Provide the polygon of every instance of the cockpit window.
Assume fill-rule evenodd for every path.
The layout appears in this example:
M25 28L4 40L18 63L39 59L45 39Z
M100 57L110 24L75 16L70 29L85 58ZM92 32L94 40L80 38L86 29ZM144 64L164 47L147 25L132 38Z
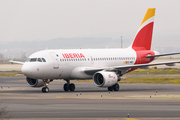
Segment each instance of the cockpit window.
M28 62L37 62L35 61L40 62L45 62L47 61L43 58L29 58L25 61Z
M47 62L46 61L43 57L42 60L43 62Z
M41 58L38 58L38 62L42 62Z
M36 62L37 58L32 58L31 57L30 62Z

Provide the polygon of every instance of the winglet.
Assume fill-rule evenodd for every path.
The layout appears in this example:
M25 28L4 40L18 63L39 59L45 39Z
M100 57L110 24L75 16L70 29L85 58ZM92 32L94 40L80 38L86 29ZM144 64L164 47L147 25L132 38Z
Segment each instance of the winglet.
M146 13L142 22L140 25L139 29L131 46L135 51L142 50L150 50L151 48L152 35L153 31L154 20L155 12L155 8L149 8Z

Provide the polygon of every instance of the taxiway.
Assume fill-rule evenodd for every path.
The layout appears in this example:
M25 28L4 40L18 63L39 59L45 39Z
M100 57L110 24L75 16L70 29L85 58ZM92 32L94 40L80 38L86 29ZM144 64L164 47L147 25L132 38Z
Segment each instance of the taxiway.
M126 119L128 113L130 116L130 118L139 119L180 119L180 85L174 84L120 84L120 91L116 92L111 92L110 95L106 88L101 88L95 87L92 82L85 82L73 81L76 86L76 90L73 92L64 92L63 87L64 81L56 80L49 84L50 92L48 93L42 93L40 88L32 88L27 85L24 77L0 77L0 96L1 107L6 106L7 113L3 118L16 119L57 119L55 118L71 119Z

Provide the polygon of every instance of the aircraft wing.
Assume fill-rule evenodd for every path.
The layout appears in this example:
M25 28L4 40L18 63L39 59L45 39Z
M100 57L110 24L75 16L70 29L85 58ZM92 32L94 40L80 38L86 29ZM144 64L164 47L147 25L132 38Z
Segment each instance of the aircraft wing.
M10 60L9 62L13 64L14 63L20 64L24 64L24 62L16 61Z
M132 68L141 68L150 66L161 65L174 66L176 62L177 63L180 63L180 61L174 61L170 62L164 62L156 63L142 64L129 65L119 66L108 67L98 68L88 68L84 70L85 73L91 75L92 75L97 72L103 70L111 71L116 70L127 69L125 70Z
M176 62L177 63L180 63L180 61L174 61L172 62L164 62L156 63L142 64L129 65L121 66L116 66L112 68L117 69L130 68L141 68L149 66L161 65L174 66Z

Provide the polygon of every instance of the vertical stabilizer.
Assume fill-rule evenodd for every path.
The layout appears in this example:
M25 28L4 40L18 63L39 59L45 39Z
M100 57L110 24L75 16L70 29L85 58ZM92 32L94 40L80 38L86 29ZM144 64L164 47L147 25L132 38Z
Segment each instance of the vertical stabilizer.
M155 12L155 8L149 8L146 13L142 22L136 35L131 47L136 51L141 50L150 50L151 48L152 35L153 31L154 20Z

